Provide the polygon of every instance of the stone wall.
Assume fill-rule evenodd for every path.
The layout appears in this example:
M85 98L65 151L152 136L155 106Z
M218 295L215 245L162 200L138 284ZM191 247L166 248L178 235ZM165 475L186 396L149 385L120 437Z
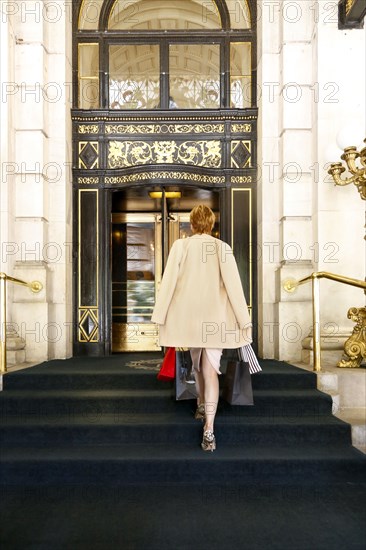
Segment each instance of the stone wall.
M286 278L300 279L313 271L328 271L363 279L365 271L363 231L364 206L354 186L336 188L327 172L327 162L340 160L341 150L336 144L336 137L345 125L361 126L361 133L354 137L358 143L347 143L343 145L360 145L365 111L365 81L364 76L365 56L365 30L339 31L337 24L337 3L304 1L259 2L260 16L258 23L258 77L260 97L259 154L261 177L259 184L259 239L262 249L259 265L260 310L261 334L260 347L262 356L297 361L302 358L302 341L308 334L312 324L310 284L297 290L295 294L287 294L281 286ZM362 305L362 291L327 281L321 281L321 331L333 348L336 342L340 349L345 334L349 334L352 326L346 317L348 308L354 305Z
M2 138L2 223L4 227L1 237L2 247L1 270L26 281L39 280L43 285L43 289L38 295L23 287L11 287L8 319L21 337L26 338L26 359L33 362L58 357L71 356L71 277L72 273L71 252L72 195L71 184L71 53L72 49L71 16L65 9L64 2L29 2L2 2L2 38L6 49L1 48L2 59L9 58L7 75L2 75L2 112L6 117L6 131L2 124L2 133L7 134L8 147Z

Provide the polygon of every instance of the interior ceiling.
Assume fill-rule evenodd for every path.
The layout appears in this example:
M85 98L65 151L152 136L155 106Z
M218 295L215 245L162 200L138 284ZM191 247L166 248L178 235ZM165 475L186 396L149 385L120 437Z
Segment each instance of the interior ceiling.
M151 199L149 195L149 191L161 191L161 187L156 187L140 186L142 187L129 188L125 190L113 192L112 198L112 212L161 212L161 199ZM181 191L181 199L167 199L167 207L170 212L189 212L195 206L202 203L205 204L215 211L219 211L219 193L215 191L191 187L165 186L165 191Z
M215 3L209 0L176 0L172 2L169 0L130 0L127 2L124 0L118 0L116 3L109 20L109 29L113 30L118 29L141 30L174 30L197 29L221 29L221 20Z
M201 44L189 45L175 44L170 46L170 74L203 76L204 75L212 75L217 77L220 65L219 52L219 46L215 44ZM110 64L110 74L117 76L125 76L155 75L159 74L159 50L157 45L121 45L111 47Z

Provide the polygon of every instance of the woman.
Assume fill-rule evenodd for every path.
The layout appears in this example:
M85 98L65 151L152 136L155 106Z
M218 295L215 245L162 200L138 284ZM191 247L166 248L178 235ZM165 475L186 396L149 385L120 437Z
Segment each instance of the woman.
M160 325L160 333L159 342L161 346L190 348L198 394L197 407L195 418L204 420L202 450L213 451L216 447L214 432L214 423L219 397L219 387L220 361L223 348L237 348L251 343L251 323L237 266L230 246L222 241L211 236L216 217L211 209L204 205L198 205L190 212L190 220L193 236L175 241L170 252L151 321Z

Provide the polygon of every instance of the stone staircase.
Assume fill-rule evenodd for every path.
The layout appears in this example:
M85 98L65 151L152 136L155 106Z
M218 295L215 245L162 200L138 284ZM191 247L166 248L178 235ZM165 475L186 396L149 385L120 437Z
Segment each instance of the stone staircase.
M354 446L366 454L366 365L360 367L355 369L345 369L339 368L327 362L321 372L317 373L317 388L322 391L331 395L333 403L332 411L335 416L351 425L352 443ZM312 365L300 363L296 363L296 366L312 372Z

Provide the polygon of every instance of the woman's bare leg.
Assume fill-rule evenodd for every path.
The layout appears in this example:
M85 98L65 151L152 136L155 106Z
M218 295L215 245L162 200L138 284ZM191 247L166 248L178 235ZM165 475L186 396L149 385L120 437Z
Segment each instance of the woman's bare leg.
M204 380L202 372L202 367L200 371L199 371L195 369L194 372L195 379L196 383L197 395L198 393L197 401L197 405L203 404L205 400L204 397L205 397L204 390Z
M219 385L218 374L209 361L205 351L203 348L201 359L201 372L203 379L205 411L205 422L204 431L209 430L213 432L214 430L214 423L219 397Z
M201 360L203 354L201 349L197 348L191 348L190 351L193 365L195 381L196 381L196 387L198 396L197 397L197 405L204 403L204 381L201 367L199 364Z

